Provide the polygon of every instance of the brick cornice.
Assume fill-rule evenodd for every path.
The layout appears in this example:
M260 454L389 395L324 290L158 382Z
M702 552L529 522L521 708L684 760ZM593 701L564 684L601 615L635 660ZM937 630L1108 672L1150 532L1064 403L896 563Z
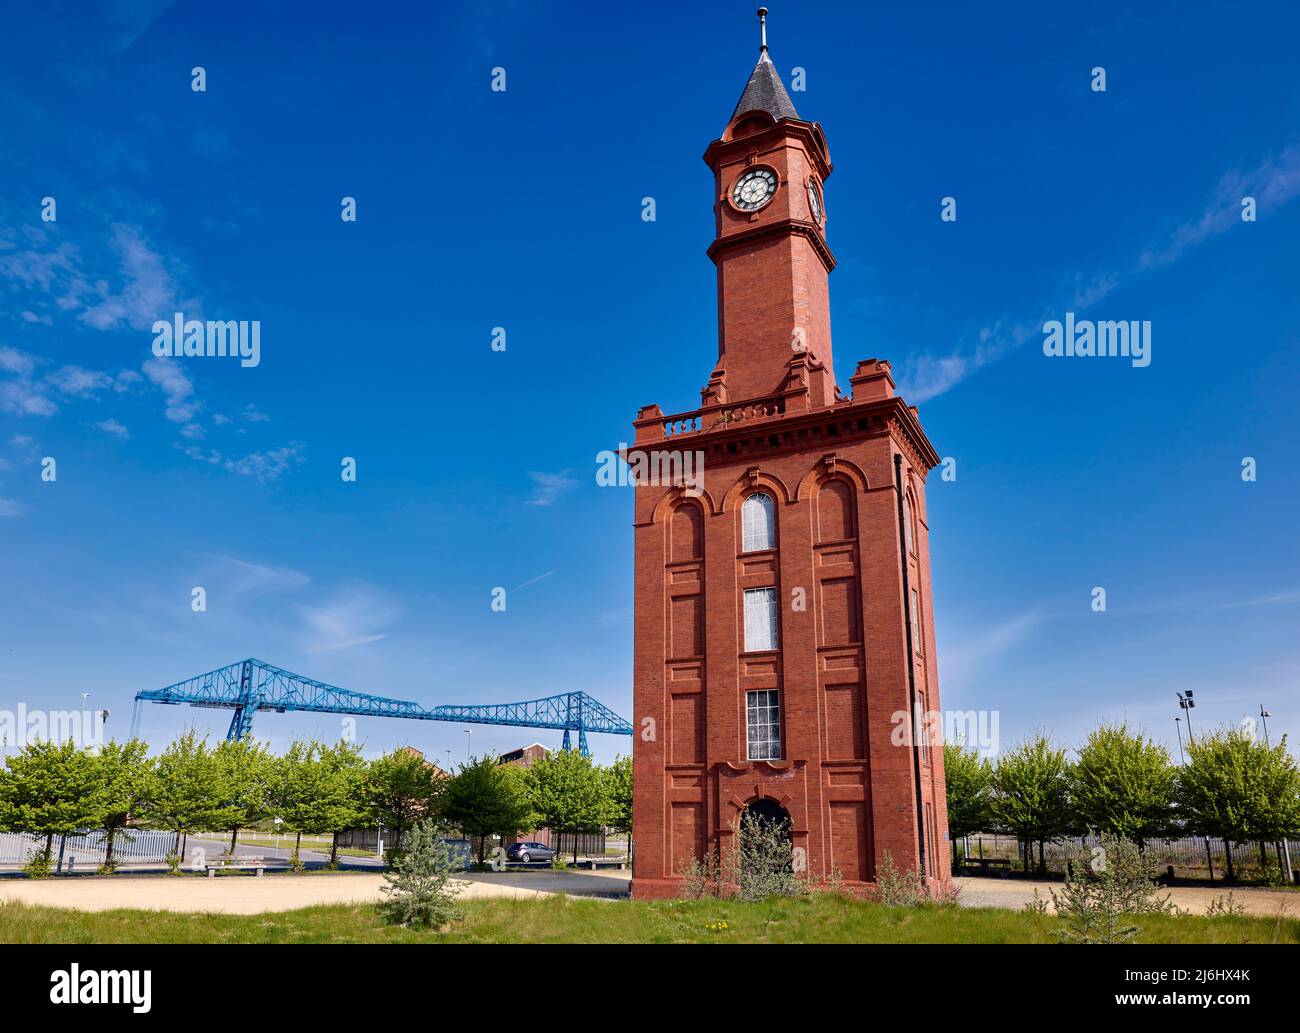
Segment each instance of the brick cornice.
M758 132L728 140L718 139L711 142L702 158L715 172L719 165L747 154L760 151L768 146L777 144L782 138L795 137L805 144L805 149L812 159L819 177L823 181L831 175L834 167L825 148L825 140L819 124L790 119L784 119Z
M928 470L940 464L941 458L929 440L911 407L900 397L893 396L863 402L843 401L834 405L800 410L787 407L785 413L739 422L720 423L712 427L658 439L643 440L628 447L625 454L662 449L695 450L742 441L752 437L798 430L840 419L866 419L870 421L868 435L888 432L904 444L912 465L921 470ZM728 403L727 409L741 407L744 402ZM805 445L793 445L794 450L804 449ZM643 422L654 422L653 416Z
M818 227L807 221L787 218L715 239L705 252L716 265L725 252L776 236L802 236L810 241L828 273L835 268L837 261L827 245Z

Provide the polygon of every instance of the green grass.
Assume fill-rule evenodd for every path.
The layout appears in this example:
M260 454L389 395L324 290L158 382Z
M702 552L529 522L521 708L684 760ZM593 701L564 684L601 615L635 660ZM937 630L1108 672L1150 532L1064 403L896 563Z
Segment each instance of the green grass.
M480 899L461 902L467 917L440 934L386 925L372 905L339 905L247 916L121 910L93 913L12 903L0 903L0 943L296 943L415 942L788 943L792 942L981 943L1052 943L1057 918L1020 911L950 907L894 908L833 896L754 903L710 900L665 902L605 901L558 896L531 900ZM1137 918L1141 943L1300 943L1300 920L1253 917L1156 916Z

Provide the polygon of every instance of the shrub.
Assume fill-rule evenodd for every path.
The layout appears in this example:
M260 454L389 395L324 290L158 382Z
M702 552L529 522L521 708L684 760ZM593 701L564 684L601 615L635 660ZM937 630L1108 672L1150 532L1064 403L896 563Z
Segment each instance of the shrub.
M32 851L22 869L29 878L37 879L51 876L53 872L53 862L51 851L43 848Z
M453 861L437 826L431 821L425 820L416 824L409 833L403 855L394 863L393 870L384 872L386 884L380 891L388 898L378 906L388 920L402 925L440 928L461 917L463 913L455 906L454 897L464 888L464 884L452 880Z
M1210 917L1227 916L1238 917L1246 914L1246 909L1244 905L1234 899L1233 893L1229 892L1226 897L1221 896L1211 901L1206 909L1206 915Z
M683 880L683 896L687 899L699 899L705 896L722 896L722 888L720 868L716 853L711 851L702 858L692 856L679 862L678 871Z
M877 881L880 902L884 905L914 907L930 901L922 880L914 870L904 872L897 868L890 853L887 849L883 854Z
M1100 848L1076 851L1067 867L1067 877L1060 895L1054 890L1049 891L1057 914L1064 919L1067 928L1055 934L1063 943L1121 943L1131 941L1140 929L1130 921L1133 916L1148 914L1177 914L1169 896L1158 897L1153 864L1133 842L1103 835Z
M739 825L736 865L738 893L741 900L755 901L777 896L789 897L803 894L808 889L795 870L795 856L788 826L785 822L766 820L746 810Z

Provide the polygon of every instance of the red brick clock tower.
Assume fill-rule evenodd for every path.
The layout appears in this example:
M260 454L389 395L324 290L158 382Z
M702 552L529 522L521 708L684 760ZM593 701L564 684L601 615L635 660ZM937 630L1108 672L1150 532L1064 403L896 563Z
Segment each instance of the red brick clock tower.
M719 357L694 411L666 416L656 404L640 409L628 458L639 475L635 495L634 821L636 846L633 895L642 898L677 896L684 862L729 848L744 811L788 822L798 863L818 878L837 872L848 886L864 888L875 882L886 852L900 870L921 871L934 890L949 881L949 855L941 746L922 716L939 711L924 480L939 459L911 408L896 396L887 361L861 360L842 394L832 364L828 277L836 262L827 242L825 183L833 170L822 127L799 116L768 55L765 32L760 57L725 130L703 155L714 174L715 239L708 252L718 271Z

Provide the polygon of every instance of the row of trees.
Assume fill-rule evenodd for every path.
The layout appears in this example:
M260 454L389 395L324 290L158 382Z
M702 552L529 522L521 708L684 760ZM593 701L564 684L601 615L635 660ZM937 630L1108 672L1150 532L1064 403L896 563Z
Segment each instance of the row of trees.
M35 864L48 870L54 837L102 829L106 842L105 870L114 869L114 842L129 825L174 832L173 855L179 857L182 837L198 831L228 831L233 851L239 830L274 818L301 843L302 835L334 834L330 865L337 864L337 832L356 827L384 825L395 849L415 822L434 818L479 836L545 827L568 833L609 826L630 832L631 762L626 758L605 769L572 751L558 751L530 769L499 767L493 757L472 761L450 778L407 748L367 761L356 745L294 742L282 756L271 755L265 745L250 741L223 741L214 746L190 730L153 758L142 741L111 742L94 752L77 748L73 743L33 742L0 767L0 831L21 831L46 837Z
M577 858L577 835L606 827L631 834L632 758L621 757L608 767L600 767L574 750L554 751L527 768L500 764L492 757L469 761L447 784L435 812L448 824L479 840L479 862L485 863L488 838L498 834L505 840L520 832L540 828L574 836L574 854Z
M950 832L954 840L979 831L998 831L1014 835L1026 846L1039 844L1039 868L1044 867L1043 845L1066 837L1091 833L1112 835L1143 846L1154 840L1194 835L1225 840L1229 879L1234 877L1231 842L1272 842L1300 834L1300 768L1287 750L1285 738L1270 747L1243 730L1228 728L1201 737L1187 748L1185 763L1175 766L1165 747L1122 724L1094 728L1072 762L1066 751L1043 734L1032 736L991 762L959 744L945 744L945 766Z

